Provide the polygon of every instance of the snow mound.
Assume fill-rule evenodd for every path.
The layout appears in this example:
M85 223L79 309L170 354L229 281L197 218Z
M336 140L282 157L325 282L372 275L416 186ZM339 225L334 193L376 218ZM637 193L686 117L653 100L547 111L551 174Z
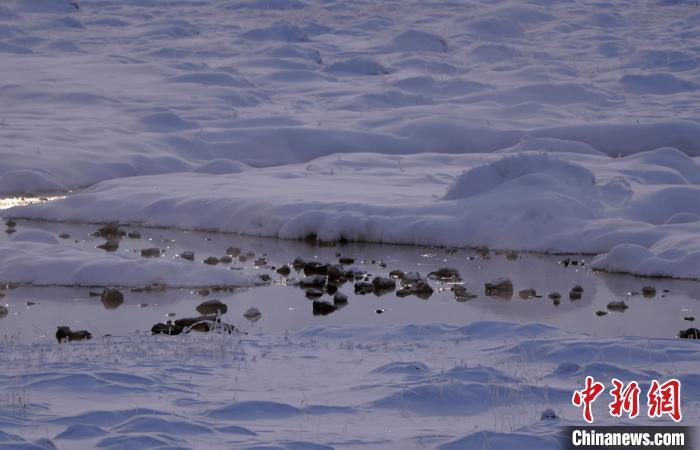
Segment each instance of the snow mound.
M258 41L271 41L294 42L306 42L310 40L309 36L303 30L296 26L287 24L279 24L268 27L252 29L242 34L242 37L249 40Z
M446 200L455 200L475 196L494 189L508 182L525 176L541 174L542 176L560 179L563 186L590 192L595 182L595 177L590 171L579 165L556 159L545 154L519 154L514 156L507 156L491 164L471 169L459 177L442 198Z
M631 93L638 94L669 95L685 92L697 89L697 85L674 75L666 73L656 73L645 75L626 75L622 77L620 81L626 91Z
M26 193L47 192L62 192L67 190L65 186L53 175L42 170L26 169L20 169L6 172L0 176L0 192Z
M201 165L193 170L193 172L210 174L215 175L239 173L246 170L250 167L241 162L227 159L216 159Z
M671 250L664 250L664 242L660 241L650 249L640 245L630 244L621 244L614 246L609 252L595 258L592 262L592 267L612 272L627 272L649 276L664 276L696 279L700 279L700 251L687 251L674 246ZM694 227L700 229L700 226Z
M516 447L520 450L556 450L561 448L560 443L556 437L551 437L545 438L530 434L520 433L507 433L487 431L480 431L437 447L437 450L480 450L486 448L512 448Z
M40 13L56 13L75 12L77 9L73 2L69 0L15 0L13 6L18 10L23 12Z
M6 217L93 222L130 222L148 225L232 232L297 240L311 235L326 241L348 240L406 244L474 246L552 252L606 253L627 243L644 249L653 261L641 264L632 257L619 257L619 248L608 261L603 255L595 267L632 273L697 278L700 268L697 261L700 206L696 199L700 197L700 164L677 149L665 148L615 159L583 151L554 153L522 152L503 155L458 155L424 154L401 156L360 153L324 157L305 164L256 169L224 161L198 170L207 172L135 177L104 182L57 201L9 209ZM553 145L580 148L585 145L552 140Z
M447 52L447 43L443 38L431 33L419 30L407 30L394 37L391 44L391 50L401 52Z
M141 118L141 122L144 128L149 131L167 133L190 129L199 128L199 124L193 121L186 120L174 113L170 112L162 112L149 115Z
M330 64L326 69L330 73L342 74L365 75L384 75L389 73L387 69L381 64L373 59L367 58L356 57Z
M233 2L228 2L222 5L221 8L230 10L249 9L256 9L280 11L289 10L296 10L306 8L310 5L299 0L255 0L253 1L247 1L241 2L237 1Z

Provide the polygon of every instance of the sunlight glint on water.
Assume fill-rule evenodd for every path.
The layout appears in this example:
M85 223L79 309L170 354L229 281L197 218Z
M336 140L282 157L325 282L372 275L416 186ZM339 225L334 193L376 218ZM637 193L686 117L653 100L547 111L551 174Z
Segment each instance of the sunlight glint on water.
M22 206L37 203L44 203L48 202L62 199L66 197L65 195L59 195L57 196L20 196L0 198L0 210L3 210L18 206Z

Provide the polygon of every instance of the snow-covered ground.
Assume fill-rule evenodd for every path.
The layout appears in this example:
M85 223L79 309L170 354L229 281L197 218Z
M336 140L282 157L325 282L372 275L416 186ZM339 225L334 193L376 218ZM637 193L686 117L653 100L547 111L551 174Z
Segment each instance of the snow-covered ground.
M397 243L476 245L538 251L604 253L595 264L604 270L692 278L700 277L700 202L698 194L700 149L698 37L700 9L695 2L461 2L243 1L122 1L13 0L0 10L3 64L0 192L58 191L110 180L62 202L9 211L9 215L58 220L117 220L295 238L313 233L324 239L345 238ZM547 152L504 159L493 152ZM260 170L249 167L287 164ZM127 178L164 173L154 178Z
M232 232L285 239L307 238L554 252L587 253L594 269L700 280L700 7L695 0L596 1L298 0L9 0L0 3L0 195L51 194L51 201L0 210L3 221L16 218L74 223L120 221L135 229L145 226ZM674 376L682 380L686 424L700 422L697 342L665 338L593 336L528 322L536 308L513 323L466 316L430 326L418 318L392 323L343 323L283 332L251 328L248 335L149 336L124 334L71 345L18 341L0 328L0 448L273 448L294 449L358 448L523 449L559 448L554 439L560 424L581 424L580 412L570 405L571 393L587 375L638 381ZM262 283L258 268L211 266L177 257L181 243L154 241L166 250L161 258L142 258L136 243L125 238L119 251L105 253L87 236L61 237L56 229L21 221L0 243L0 282L50 286L164 285L183 288L202 286L253 286ZM16 293L1 288L0 327L16 318ZM663 326L682 320L678 303L671 303ZM682 298L685 314L692 314L694 295ZM541 420L540 414L551 407L561 419ZM587 299L587 308L622 296ZM553 270L542 278L564 283ZM468 283L489 281L470 273ZM655 312L668 305L658 296ZM612 423L601 409L600 421Z
M595 267L611 271L700 279L700 164L676 149L664 148L620 158L586 154L521 152L511 155L449 155L429 154L394 156L372 154L332 155L301 164L264 168L239 168L234 174L220 175L180 173L105 181L62 200L9 209L9 216L63 221L104 222L114 221L160 226L233 232L251 235L298 239L313 235L324 241L342 240L450 246L487 246L491 248L551 252L603 253L593 263Z
M257 166L302 161L337 152L415 153L420 152L475 153L510 147L532 136L587 142L605 154L618 156L670 145L697 157L700 153L700 67L699 63L700 9L695 1L493 1L395 0L378 2L335 0L121 0L7 0L0 10L0 54L3 62L1 132L0 192L82 187L107 178L188 170L226 171L232 163L222 160L240 160Z
M82 344L0 347L0 360L4 368L0 381L4 399L0 397L0 448L50 448L47 438L58 448L83 449L164 448L261 448L294 450L433 448L443 450L517 449L522 450L560 449L559 426L582 424L581 412L570 405L572 391L579 388L588 374L604 381L613 377L639 380L645 390L650 379L674 376L683 382L685 423L697 425L700 414L700 376L696 373L700 349L694 341L670 339L618 338L602 339L566 333L544 325L518 325L505 322L476 322L465 326L430 325L317 327L286 334L249 335L239 338L228 335L205 335L144 340L140 337L106 338ZM594 417L597 424L618 424L627 422L607 415L607 399L594 403ZM559 418L542 418L542 413L551 408ZM628 423L650 423L641 417Z

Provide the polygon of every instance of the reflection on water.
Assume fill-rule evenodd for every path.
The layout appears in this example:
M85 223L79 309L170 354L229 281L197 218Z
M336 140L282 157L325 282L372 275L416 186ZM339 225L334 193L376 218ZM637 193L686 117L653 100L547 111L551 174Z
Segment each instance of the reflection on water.
M678 331L693 325L683 318L694 316L700 297L697 282L646 278L596 273L585 266L559 263L565 258L532 254L483 254L468 250L449 251L437 248L366 244L350 244L334 247L317 247L303 242L244 237L228 234L125 227L126 233L114 253L129 258L140 258L140 248L159 247L163 258L173 258L185 251L194 251L194 265L211 256L221 258L231 248L241 249L240 254L255 254L241 262L237 257L225 264L233 269L268 274L272 280L271 286L233 291L160 289L133 291L123 290L124 298L101 297L102 289L23 287L1 290L6 295L0 301L9 311L9 316L0 319L0 335L13 335L26 342L52 338L58 325L67 325L74 329L87 329L96 336L147 333L154 323L199 315L195 307L205 300L219 299L229 306L224 318L249 333L286 331L314 325L381 325L415 323L442 323L462 325L481 320L549 323L565 330L604 336L638 335L658 337L674 337ZM304 276L292 268L289 278L277 273L275 268L283 264L291 266L295 258L336 263L340 256L355 258L354 267L369 274L369 281L375 276L387 277L392 270L417 271L423 276L442 267L454 267L462 278L459 284L478 297L472 299L456 298L452 283L429 282L434 291L426 300L412 295L402 297L391 291L381 295L355 295L352 282L338 284L338 291L347 296L347 304L327 315L314 315L313 299L308 299L303 289L291 286L291 279ZM92 236L96 226L18 221L17 228L39 228L65 238L60 243L95 252L105 252L99 248L105 238ZM514 295L507 300L484 296L484 284L505 276L513 282ZM607 311L607 303L624 300L629 308L623 312L611 311L602 317L596 311ZM634 294L649 284L657 289L654 299ZM570 300L569 293L576 284L584 287L581 300ZM261 313L255 322L245 320L244 314L254 307ZM539 297L522 299L517 293L526 289L534 289ZM319 300L333 303L333 295L323 291ZM547 297L553 291L562 294L558 302ZM263 265L256 265L263 257L269 261ZM0 240L9 238L0 234Z
M55 195L53 196L24 196L8 197L0 198L0 210L4 210L13 207L20 206L37 203L43 203L62 199L66 197L64 194L59 196Z

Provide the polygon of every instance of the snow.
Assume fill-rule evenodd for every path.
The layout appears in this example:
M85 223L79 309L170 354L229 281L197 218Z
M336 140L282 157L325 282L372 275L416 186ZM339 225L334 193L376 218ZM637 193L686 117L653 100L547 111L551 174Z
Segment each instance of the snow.
M506 322L475 322L466 326L431 325L312 327L289 333L239 336L209 334L145 339L141 337L104 338L70 345L44 344L0 348L0 360L9 371L0 376L0 385L8 395L0 415L0 448L39 447L49 439L59 448L222 448L282 448L286 449L387 448L483 449L486 444L499 448L557 449L560 426L581 424L581 412L570 405L571 392L580 387L586 375L640 381L646 390L646 379L673 376L683 381L687 425L697 424L698 397L696 368L699 349L694 341L636 338L594 338L539 324L519 325ZM594 403L595 422L604 426L621 423L607 414L607 401ZM557 418L540 418L550 408Z
M282 0L228 1L181 1L168 5L142 0L125 1L9 0L0 8L0 51L5 69L0 87L4 108L0 123L0 193L51 192L88 186L100 181L128 176L190 171L219 159L237 160L255 166L305 162L337 152L376 152L388 154L494 152L533 138L554 138L589 146L613 157L670 146L693 156L700 156L699 85L697 6L691 2L518 2L382 2L381 6L358 2Z
M686 425L699 424L698 343L669 337L692 311L697 282L658 281L667 301L627 298L647 281L604 274L605 290L595 270L698 280L700 272L700 12L697 1L583 1L311 0L6 0L0 7L0 99L0 196L47 195L49 200L0 199L2 219L27 218L0 238L0 278L5 322L41 340L27 341L7 332L0 348L0 448L218 448L331 449L335 448L556 449L560 426L583 423L570 395L587 375L647 383L651 377L682 379ZM342 311L309 328L310 302L271 324L272 306L291 290L269 267L201 264L205 256L222 254L230 234L211 239L186 229L280 238L502 249L592 255L587 266L557 275L552 258L511 274L517 288L568 289L572 281L586 284L583 302L562 304L563 319L553 319L540 303L459 303L438 288L433 301L401 309L393 295ZM193 313L187 288L221 286L256 287L269 270L275 287L227 292L231 316L246 334L159 336L133 332L155 316ZM119 312L132 320L127 332L111 333L118 316L95 302L78 304L87 286L142 287L158 283L172 287L164 295L134 292ZM117 252L98 251L84 224L115 222L137 227L166 227L162 234L150 228L143 240L125 239ZM64 323L91 329L94 340L60 345L46 339L56 322L92 304L89 316L76 314ZM631 307L625 318L594 325L580 314L624 297ZM464 279L470 289L508 270L484 259ZM449 259L432 253L431 260L417 258L400 268L419 271ZM263 309L259 324L243 322L240 313L255 304ZM650 323L650 311L660 317L641 337L615 335ZM616 424L601 401L594 406L599 424ZM420 313L448 301L467 312ZM158 258L143 258L138 250L157 245L165 252ZM337 250L318 246L301 253L313 259ZM197 261L180 259L176 252L196 249ZM74 227L75 238L57 237L61 227ZM606 330L607 338L580 333L585 328ZM75 306L51 302L51 295L69 299ZM275 245L296 252L299 248L280 240ZM485 320L517 316L517 323ZM386 314L364 314L379 305ZM132 312L151 304L139 318ZM254 304L257 295L272 297Z
M9 209L8 216L57 221L107 222L116 221L154 226L231 232L296 240L312 235L323 241L349 240L388 243L451 246L486 246L490 248L559 253L571 252L599 254L592 266L609 271L695 279L700 278L700 244L698 240L700 209L700 167L696 159L669 147L613 159L584 145L553 139L538 142L548 148L548 153L512 150L503 154L479 155L452 155L430 154L396 156L373 154L332 155L300 164L260 169L235 164L230 175L188 173L135 177L106 181L60 200Z
M0 248L0 281L16 283L30 283L35 285L90 286L118 286L141 287L157 283L165 284L171 287L186 287L219 285L238 286L251 286L263 283L257 276L242 274L222 268L205 268L184 260L165 257L157 258L143 258L137 253L117 255L91 252L68 243L61 244L55 234L37 230L28 230L15 232Z

